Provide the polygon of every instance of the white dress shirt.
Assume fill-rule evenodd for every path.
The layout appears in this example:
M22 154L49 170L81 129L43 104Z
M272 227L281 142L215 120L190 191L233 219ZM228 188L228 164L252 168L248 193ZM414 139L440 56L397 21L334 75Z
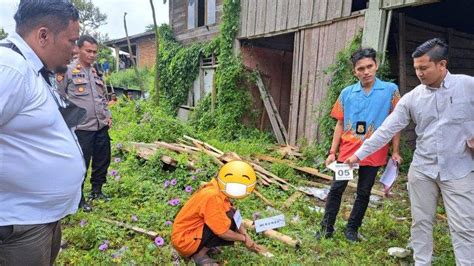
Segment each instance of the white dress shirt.
M354 153L359 159L363 159L390 141L395 134L407 126L412 119L416 125L415 130L416 136L416 147L411 165L426 175L434 179L438 178L442 181L464 178L474 170L474 151L468 147L468 141L474 137L474 77L463 75L455 75L448 72L440 88L431 88L425 85L419 85L402 97L392 113L368 140Z
M20 51L24 57L9 48L0 47L0 221L0 225L39 224L54 222L69 214L74 213L77 209L81 194L81 186L85 172L85 164L74 134L66 125L51 94L51 88L39 72L44 66L40 59L28 45L19 35L13 33L7 38L6 43L13 43Z

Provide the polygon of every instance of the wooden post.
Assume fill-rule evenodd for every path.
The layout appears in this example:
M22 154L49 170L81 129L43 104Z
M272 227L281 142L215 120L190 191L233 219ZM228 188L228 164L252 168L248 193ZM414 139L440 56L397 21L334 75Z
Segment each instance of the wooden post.
M215 68L213 76L212 84L211 97L211 112L214 112L216 103L216 98L217 94L216 87L216 76L217 68Z
M119 54L120 55L119 53L120 49L118 46L114 46L116 61L116 72L120 71L119 70L120 60Z
M160 77L159 62L159 35L154 6L153 1L154 0L150 0L150 3L152 11L153 21L154 22L155 38L156 52L155 57L155 73L154 86L155 92L156 98L155 96L155 101L158 106L159 102L160 95L159 90L159 81Z
M403 13L399 13L399 27L398 32L399 30L398 38L399 46L398 44L399 49L398 53L399 57L399 82L400 90L402 94L407 92L406 89L407 84L406 79L407 73L406 66L407 68L406 57L406 31L405 14Z
M124 12L124 26L129 52L131 59L135 72L136 75L139 82L141 94L141 97L144 97L144 86L141 78L139 74L138 69L136 64L131 46L130 39L129 39L127 27L126 22L126 18L127 12Z

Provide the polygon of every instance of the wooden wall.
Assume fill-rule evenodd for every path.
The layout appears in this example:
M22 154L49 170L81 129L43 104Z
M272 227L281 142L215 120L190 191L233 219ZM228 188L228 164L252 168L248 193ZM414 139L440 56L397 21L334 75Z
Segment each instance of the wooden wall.
M334 62L337 52L343 49L364 26L364 16L355 16L350 18L332 23L328 25L305 29L295 33L295 38L291 95L290 105L289 132L290 143L295 144L301 140L305 139L310 143L318 140L318 118L320 114L319 110L321 103L325 98L327 94L327 89L330 76L324 73L328 66Z
M290 99L293 52L265 48L256 46L251 46L243 45L241 48L242 62L246 68L251 71L256 69L260 72L263 81L269 93L272 97L275 103L285 127L288 128ZM255 125L262 130L272 132L272 127L269 118L262 101L259 90L256 85L252 84L249 88L254 100L254 107L261 115L259 119L259 125Z
M449 51L448 68L451 73L456 74L465 74L474 76L474 35L456 31L451 29L430 24L407 17L400 13L396 18L395 22L397 26L397 31L396 33L398 45L398 63L392 71L398 74L400 91L402 95L410 91L420 84L413 67L413 60L411 56L413 52L419 45L428 40L433 38L438 37L447 41L449 45ZM414 148L416 137L414 130L414 124L412 124L405 129L403 135Z
M351 15L351 10L352 0L241 0L241 24L238 38L251 38L251 37L282 33L291 31L295 31L296 28L308 26L327 21L349 16Z
M223 0L216 0L216 23L211 25L196 28L187 30L187 10L188 0L170 0L169 3L169 10L170 24L172 28L176 40L184 44L188 44L194 42L198 42L209 41L218 34L219 30L219 23L221 22L221 18L223 10Z

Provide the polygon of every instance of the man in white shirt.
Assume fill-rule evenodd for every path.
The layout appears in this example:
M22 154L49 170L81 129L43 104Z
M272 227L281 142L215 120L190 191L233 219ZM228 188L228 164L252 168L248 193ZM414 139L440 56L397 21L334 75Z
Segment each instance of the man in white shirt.
M70 61L75 43L79 36L78 10L69 2L62 0L22 0L14 17L16 22L16 33L10 33L8 38L0 46L0 230L0 265L52 265L59 251L61 235L60 220L67 215L76 212L80 197L81 185L85 170L80 148L73 132L67 125L59 109L59 102L50 78L51 71L66 67Z
M407 126L411 120L416 124L415 131L417 136L416 147L408 175L408 189L411 203L412 223L410 244L414 251L415 265L431 265L433 249L433 222L439 197L441 193L446 211L457 265L473 265L474 261L474 151L472 147L474 140L474 77L450 73L447 68L448 50L447 44L437 38L427 41L418 47L412 55L414 59L414 67L421 84L403 96L393 112L375 132L345 163L354 163L363 159L384 145L398 132Z

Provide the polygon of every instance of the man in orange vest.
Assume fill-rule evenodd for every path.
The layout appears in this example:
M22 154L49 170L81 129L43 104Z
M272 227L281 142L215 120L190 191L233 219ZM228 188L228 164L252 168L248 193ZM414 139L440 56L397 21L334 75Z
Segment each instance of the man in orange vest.
M256 183L256 175L251 166L244 162L240 161L233 161L224 165L219 171L218 176L195 193L191 197L185 204L176 217L173 224L171 240L173 246L183 257L191 257L196 264L201 265L218 265L207 254L210 249L220 246L231 245L236 241L243 242L248 249L256 252L264 250L254 242L246 231L244 227L237 223L242 220L240 216L240 212L235 210L229 198L234 198L239 199L247 197L254 190Z

